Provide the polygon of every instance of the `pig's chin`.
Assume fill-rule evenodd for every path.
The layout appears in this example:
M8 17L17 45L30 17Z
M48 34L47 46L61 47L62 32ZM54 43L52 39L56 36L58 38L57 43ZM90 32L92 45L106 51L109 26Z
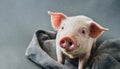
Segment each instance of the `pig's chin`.
M83 48L79 45L81 44L77 45L74 49L70 50L67 50L63 48L61 48L64 54L70 57L70 58L74 58L85 55L86 53L85 49L84 51Z

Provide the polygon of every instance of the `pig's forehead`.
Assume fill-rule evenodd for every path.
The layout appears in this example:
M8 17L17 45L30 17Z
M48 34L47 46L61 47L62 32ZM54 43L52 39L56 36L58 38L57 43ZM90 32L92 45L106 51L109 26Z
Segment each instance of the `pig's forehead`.
M63 19L63 24L67 25L76 26L86 26L88 21L91 21L92 19L88 17L83 15L78 15L80 16L67 17L64 21Z

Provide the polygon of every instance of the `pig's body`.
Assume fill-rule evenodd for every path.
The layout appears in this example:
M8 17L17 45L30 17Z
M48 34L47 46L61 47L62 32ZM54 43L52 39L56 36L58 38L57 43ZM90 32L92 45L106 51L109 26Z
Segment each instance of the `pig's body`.
M89 57L91 53L92 48L94 48L94 43L95 45L96 40L103 32L107 30L107 29L104 28L96 23L90 18L86 16L80 15L78 16L68 17L61 13L57 13L49 12L49 13L51 16L52 25L54 29L58 30L58 32L56 38L56 46L57 58L58 62L59 62L63 64L64 64L65 60L65 57L66 55L70 57L70 58L74 58L78 57L79 59L79 68L77 69L84 69L84 66Z

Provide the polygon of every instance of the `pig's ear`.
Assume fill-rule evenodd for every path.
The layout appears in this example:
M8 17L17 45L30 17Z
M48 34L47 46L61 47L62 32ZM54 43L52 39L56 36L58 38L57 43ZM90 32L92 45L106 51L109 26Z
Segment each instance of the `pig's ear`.
M56 30L58 30L63 19L67 18L66 17L64 14L60 13L56 13L48 11L48 13L51 17L51 19L52 27Z
M93 21L88 21L88 22L90 25L90 32L89 36L93 38L98 38L103 32L108 30L108 29L101 26Z

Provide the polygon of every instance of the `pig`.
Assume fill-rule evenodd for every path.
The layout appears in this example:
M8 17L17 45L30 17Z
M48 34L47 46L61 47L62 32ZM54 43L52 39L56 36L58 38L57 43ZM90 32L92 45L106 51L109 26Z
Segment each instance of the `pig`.
M52 12L48 11L48 13L51 17L51 23L53 28L57 31L56 40L56 49L57 61L62 64L66 63L65 62L65 60L66 56L67 56L72 59L75 58L79 58L79 60L78 69L85 69L85 64L90 57L92 49L93 51L95 47L95 43L99 36L103 34L103 32L107 31L108 29L103 27L97 23L92 19L88 17L83 15L73 16L69 17L62 13L58 12Z

